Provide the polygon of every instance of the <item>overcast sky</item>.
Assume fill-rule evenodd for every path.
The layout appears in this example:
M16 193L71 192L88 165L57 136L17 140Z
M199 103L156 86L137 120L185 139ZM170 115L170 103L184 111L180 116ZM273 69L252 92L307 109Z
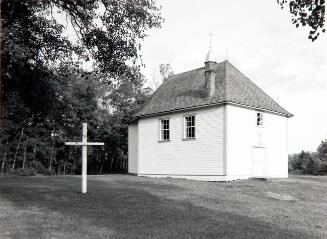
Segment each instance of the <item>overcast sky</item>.
M313 43L307 39L309 29L297 28L291 24L291 16L287 9L281 10L275 0L253 0L249 1L239 0L228 1L218 0L201 0L197 1L181 0L158 0L158 4L162 6L162 14L165 20L161 28L149 31L149 37L144 41L142 51L143 61L146 66L142 72L149 78L158 69L158 65L162 63L171 63L175 74L203 66L205 57L209 46L209 32L213 31L213 48L218 62L225 60L227 48L227 59L287 110L295 115L289 121L289 152L294 153L303 150L315 150L321 141L327 137L327 92L326 83L327 77L326 44L326 33Z

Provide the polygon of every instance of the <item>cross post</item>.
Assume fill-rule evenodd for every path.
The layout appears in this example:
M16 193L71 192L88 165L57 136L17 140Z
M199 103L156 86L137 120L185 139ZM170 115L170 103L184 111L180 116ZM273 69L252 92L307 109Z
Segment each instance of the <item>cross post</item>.
M83 123L82 140L82 142L65 142L65 145L80 146L82 146L82 178L81 191L82 193L86 193L87 191L87 146L93 146L100 145L104 145L104 143L102 142L87 142L87 123Z

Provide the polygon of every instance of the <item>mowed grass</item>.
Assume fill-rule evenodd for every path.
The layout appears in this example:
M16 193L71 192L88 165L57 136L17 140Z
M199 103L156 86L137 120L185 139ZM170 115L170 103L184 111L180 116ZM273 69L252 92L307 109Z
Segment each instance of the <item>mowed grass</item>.
M88 194L80 194L80 178L76 176L30 177L0 177L0 238L182 238L327 238L327 177L292 177L288 180L258 181L248 180L224 183L218 182L206 182L178 179L164 179L148 178L124 175L110 175L106 176L88 176Z

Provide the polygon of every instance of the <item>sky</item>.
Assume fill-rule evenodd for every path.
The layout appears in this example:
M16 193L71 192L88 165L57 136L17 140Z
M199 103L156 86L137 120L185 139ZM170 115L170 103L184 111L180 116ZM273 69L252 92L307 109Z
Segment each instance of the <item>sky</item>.
M327 138L327 51L326 44L327 34L322 34L315 43L308 39L309 28L296 28L291 22L291 16L287 8L282 10L275 0L253 0L249 1L239 0L228 1L222 0L158 0L157 4L162 6L161 14L165 20L160 29L152 29L148 31L148 36L142 44L141 54L145 66L142 70L143 74L149 79L158 71L159 64L170 63L175 73L179 73L203 66L210 40L209 33L212 32L212 47L218 63L227 59L283 107L294 115L288 122L289 136L289 153L297 153L302 150L309 151L315 151L322 140ZM151 81L147 84L151 85Z

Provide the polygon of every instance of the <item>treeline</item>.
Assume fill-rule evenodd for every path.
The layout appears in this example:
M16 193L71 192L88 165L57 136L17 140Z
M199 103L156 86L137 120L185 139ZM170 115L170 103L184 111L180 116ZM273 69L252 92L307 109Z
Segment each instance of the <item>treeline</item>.
M322 141L318 148L316 152L308 152L302 151L301 153L289 155L288 165L289 171L290 172L295 174L299 174L322 175L327 175L327 140L323 141Z
M51 87L35 94L52 94L48 91L53 91L53 99L51 99L51 106L42 105L50 102L35 99L35 107L47 107L38 112L27 104L21 97L22 93L5 91L5 103L2 109L3 114L1 131L2 155L0 162L1 173L12 173L32 175L37 173L46 174L74 174L79 173L81 169L80 161L81 147L64 146L65 141L81 141L82 127L83 122L88 122L88 140L105 142L105 146L90 147L88 156L89 172L96 174L118 172L127 172L127 132L128 122L135 111L146 98L149 93L142 87L140 80L133 79L134 75L125 75L124 81L114 85L101 84L92 73L88 73L78 69L66 69L67 78L60 78L59 74L48 75L46 80L51 82ZM61 69L60 75L66 70ZM27 89L23 86L22 90Z
M140 71L142 64L139 55L142 40L146 35L146 30L155 27L160 27L161 19L159 9L152 0L132 1L91 0L81 1L52 0L40 1L2 0L1 5L2 36L1 41L1 134L0 169L2 174L11 174L31 175L39 173L44 174L79 174L81 170L80 148L63 145L67 141L81 141L82 122L88 122L88 140L105 142L104 146L90 147L88 151L88 173L97 173L127 172L127 125L131 117L149 95L150 89L144 87L145 80ZM72 39L64 35L68 25L74 30Z

